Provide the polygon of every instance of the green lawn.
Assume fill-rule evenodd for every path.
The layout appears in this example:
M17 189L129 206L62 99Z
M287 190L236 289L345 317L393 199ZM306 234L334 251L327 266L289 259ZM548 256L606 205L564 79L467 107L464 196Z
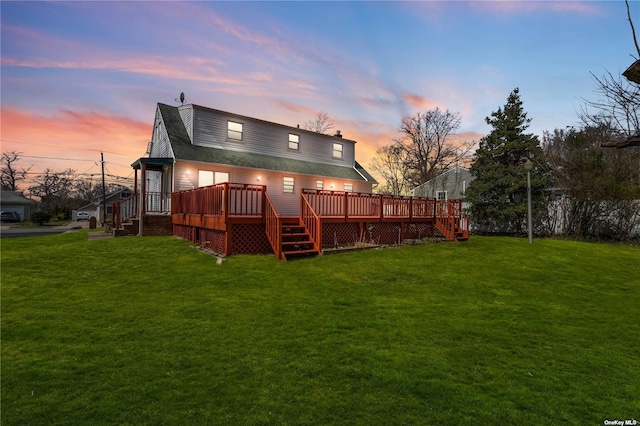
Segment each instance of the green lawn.
M476 237L465 243L447 243L345 253L284 263L272 256L232 256L221 265L186 242L168 237L124 238L90 241L85 231L57 236L1 240L2 425L130 425L379 424L479 424L561 424L602 425L605 419L640 419L640 249L629 246L546 240Z

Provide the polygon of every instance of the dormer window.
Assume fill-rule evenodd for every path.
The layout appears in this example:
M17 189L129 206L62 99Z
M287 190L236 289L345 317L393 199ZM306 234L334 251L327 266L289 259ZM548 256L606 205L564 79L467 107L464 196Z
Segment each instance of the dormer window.
M288 148L292 150L299 150L299 135L290 133L289 135Z
M227 138L229 139L241 141L243 140L243 124L238 122L228 121L228 129Z
M334 143L333 146L333 158L340 159L344 158L343 157L343 145L340 143Z

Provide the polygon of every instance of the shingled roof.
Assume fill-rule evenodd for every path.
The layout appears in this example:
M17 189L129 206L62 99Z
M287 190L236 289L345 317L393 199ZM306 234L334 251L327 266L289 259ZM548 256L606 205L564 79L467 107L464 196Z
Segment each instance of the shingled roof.
M177 108L162 104L158 104L176 160L181 160L213 163L241 167L288 172L292 173L322 176L372 182L376 183L375 179L357 161L353 168L278 157L261 154L243 152L200 146L192 144L186 129Z

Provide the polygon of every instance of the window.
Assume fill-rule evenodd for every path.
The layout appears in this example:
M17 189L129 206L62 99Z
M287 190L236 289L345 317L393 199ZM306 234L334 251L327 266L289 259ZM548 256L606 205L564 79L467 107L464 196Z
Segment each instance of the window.
M229 182L229 174L225 172L215 172L215 181L214 179L215 184L217 184Z
M436 199L439 201L447 200L447 191L437 191L436 194Z
M228 132L227 136L229 140L230 139L242 141L243 139L243 125L244 124L231 121L228 121Z
M333 158L343 159L343 145L339 143L334 143L333 146Z
M212 171L200 170L198 172L198 186L200 187L212 185L214 184L214 172Z
M294 193L294 178L288 177L284 177L283 180L283 192L286 193Z
M298 150L299 148L299 135L293 134L289 134L289 137L288 148L294 150Z
M318 180L316 183L316 189L319 190L323 190L323 182L322 180Z
M345 185L344 183L344 191L348 192L352 192L353 190L353 184L346 183Z

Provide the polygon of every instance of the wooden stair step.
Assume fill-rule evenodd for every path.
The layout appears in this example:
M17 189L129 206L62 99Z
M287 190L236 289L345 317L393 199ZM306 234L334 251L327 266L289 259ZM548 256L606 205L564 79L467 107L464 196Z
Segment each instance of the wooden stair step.
M285 237L299 237L304 236L308 237L309 235L308 233L304 232L302 233L283 233L282 236Z
M286 251L283 251L283 254L286 259L289 256L313 255L318 255L319 253L318 251L314 249L310 249L311 250Z

